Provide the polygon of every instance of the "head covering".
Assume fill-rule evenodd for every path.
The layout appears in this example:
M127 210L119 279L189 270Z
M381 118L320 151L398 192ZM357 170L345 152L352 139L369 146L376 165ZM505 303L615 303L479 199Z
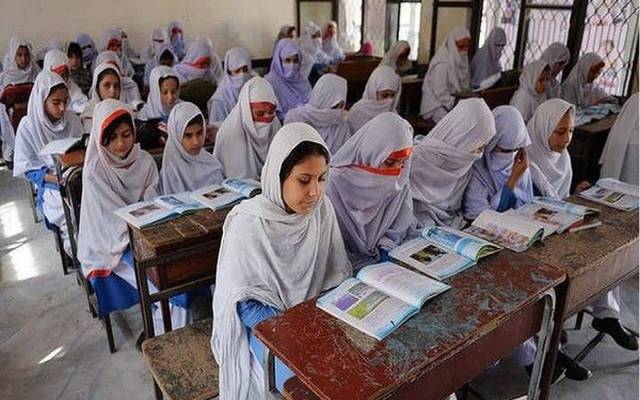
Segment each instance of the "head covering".
M569 195L572 178L572 169L570 155L566 149L561 153L553 152L549 145L549 139L561 119L567 112L576 113L573 105L561 99L549 99L540 105L527 125L528 132L532 142L528 149L532 179L535 186L542 195L559 199L563 199Z
M300 45L300 49L303 54L301 65L301 72L304 77L309 77L314 64L329 64L332 60L324 51L322 47L322 42L320 29L313 21L308 21L304 27L299 41ZM317 38L313 38L314 34L318 36Z
M562 97L569 102L580 108L590 106L596 104L608 96L607 94L593 82L589 83L588 78L589 72L592 67L604 63L603 59L596 53L586 53L578 61L567 78L562 84Z
M202 39L198 39L189 43L187 47L187 52L183 60L175 66L176 71L187 81L199 79L208 79L215 82L216 80L210 71L214 61L212 58L212 50L206 40ZM209 65L205 64L208 60Z
M347 95L347 80L330 72L321 76L313 88L310 99L308 103L290 110L287 114L284 123L299 122L307 123L316 129L326 142L332 154L335 154L338 150L351 135L351 131L344 115L343 107L339 108L332 108L340 103L345 104Z
M498 147L507 150L513 150L525 148L531 144L526 126L518 110L511 106L505 105L495 108L492 112L495 122L496 134L489 144L485 147L483 157L474 164L472 177L464 196L464 214L466 219L474 219L489 206L493 210L497 210L502 190L511 173L516 152L506 153L493 151ZM533 197L533 189L530 173L528 169L522 176L513 190L516 198L516 208L531 201ZM483 189L475 192L476 188Z
M400 170L380 169L381 164L394 153L400 153L404 158L411 154L413 130L410 124L395 113L385 112L380 114L367 123L347 141L332 159L330 177L327 193L335 208L344 241L351 261L355 263L363 258L377 257L380 241L384 237L397 245L416 229L416 223L411 204L409 174L410 169L409 162Z
M143 50L141 54L141 58L146 61L148 61L155 58L156 55L162 46L167 45L171 46L171 43L165 29L156 28L152 33L151 37L151 41Z
M503 49L506 44L507 40L505 31L499 27L495 27L489 34L482 47L475 54L470 64L471 78L471 87L478 87L483 80L493 75L502 71L502 67L500 63L500 59Z
M69 74L65 82L69 90L70 101L69 106L71 110L78 114L84 110L88 101L87 97L73 80L70 76L70 70L68 66L68 58L66 54L60 50L56 49L49 51L45 54L43 68L46 71L52 71L62 75L65 71Z
M379 65L384 65L388 66L392 68L397 72L406 71L412 68L412 62L407 58L402 65L397 65L397 61L400 55L405 51L410 49L410 45L408 41L404 40L400 40L395 42L385 54Z
M124 96L122 100L126 103L131 103L135 101L140 101L141 97L138 87L134 80L124 74L122 65L120 59L116 53L112 51L107 50L99 53L95 60L95 65L97 66L105 63L113 65L117 68L121 78L121 88Z
M255 102L267 102L277 105L277 99L268 81L260 77L253 77L241 89L238 101L220 127L216 135L216 141L213 153L223 165L226 177L259 179L261 170L266 158L269 146L275 134L280 128L280 123L275 117L271 123L253 121L250 103Z
M546 62L551 68L552 75L545 91L547 99L561 96L561 84L557 76L558 76L560 71L554 77L553 72L554 65L560 63L568 63L570 59L570 53L568 48L564 44L557 42L553 43L541 54L540 59Z
M153 58L147 61L145 65L145 74L143 80L145 85L149 87L149 81L150 75L152 70L160 64L160 60L165 53L168 52L171 56L173 60L171 66L172 68L177 62L178 58L174 52L173 48L170 43L166 43L159 46Z
M454 228L461 228L464 224L461 213L461 209L464 192L471 176L472 165L483 155L472 153L476 149L489 143L496 133L494 118L485 102L477 98L460 101L445 117L440 120L425 139L414 148L410 177L415 215L423 227L433 224L450 226Z
M17 132L15 146L13 176L20 177L30 170L39 169L45 166L51 169L56 168L52 156L39 156L38 152L52 140L81 136L83 131L80 121L74 113L68 107L61 119L55 123L50 120L46 113L44 104L52 89L59 85L66 87L66 83L60 75L50 71L43 71L37 77L28 102L27 115L21 120Z
M95 58L98 54L98 51L94 42L88 34L82 33L77 36L76 41L81 48L82 52L83 63L85 68L89 68Z
M636 92L626 101L609 133L600 161L601 166L600 177L609 177L623 181L634 185L638 185L638 167L639 119L638 115L639 103L639 96Z
M331 202L324 196L319 199L314 209L307 215L288 213L282 200L281 185L279 174L284 161L298 144L307 141L325 145L320 136L310 126L300 123L293 123L283 127L275 137L262 172L262 195L243 201L230 212L225 221L217 268L216 285L213 301L214 320L211 344L214 356L220 367L220 398L244 400L262 397L262 385L252 373L250 352L246 329L241 322L237 312L237 303L251 299L280 310L284 310L311 298L340 283L352 274Z
M180 86L180 78L173 68L162 65L159 65L152 70L150 77L150 89L148 98L146 103L138 115L138 119L143 120L149 120L159 118L166 118L171 111L171 109L162 104L160 84L160 80L172 77L176 79L178 84L178 89ZM176 103L174 103L174 107L180 100L176 98Z
M459 52L455 42L465 38L470 38L470 32L465 28L460 27L453 30L448 36L429 63L429 67L422 86L422 96L420 110L420 115L424 117L432 117L432 114L440 109L447 111L451 110L455 101L454 94L470 88L470 76L468 54Z
M289 25L284 25L280 27L275 43L276 45L281 39L285 38L288 38L288 34L291 29L295 29L295 26Z
M181 142L186 128L189 122L196 117L200 117L203 124L203 129L206 129L204 117L197 106L189 102L182 102L174 107L170 114L167 125L168 139L163 154L162 168L160 172L160 178L163 194L171 194L195 190L208 185L221 183L223 179L223 171L222 166L216 157L202 148L196 157L188 153L184 148Z
M209 121L218 127L226 117L237 102L240 91L243 86L253 75L250 53L242 47L234 47L225 54L224 64L225 72L221 81L208 103L209 113ZM248 72L232 77L231 72L237 70L245 66L248 68Z
M157 196L158 174L153 158L135 143L127 156L123 159L112 154L101 144L103 132L115 118L129 113L125 104L113 99L107 99L96 105L90 137L83 168L81 209L78 245L78 258L82 265L84 275L89 278L95 275L107 277L120 262L122 255L129 245L129 239L126 222L114 214L115 210L142 200L151 200Z
M81 115L82 121L92 119L94 111L96 105L103 100L100 97L98 89L98 79L101 73L106 70L111 70L117 75L121 85L120 95L118 99L119 101L124 102L125 96L124 91L122 88L122 78L117 66L112 63L103 63L98 65L93 72L93 77L91 87L89 93L89 99Z
M101 48L101 52L109 50L109 46L113 43L118 43L121 47L120 53L115 53L117 56L120 63L120 69L121 75L126 76L132 76L134 72L133 68L130 62L125 53L124 45L122 38L122 31L119 29L109 29L103 34ZM96 60L96 66L100 63Z
M368 56L372 56L374 52L373 42L369 41L365 41L361 43L361 47L359 51L360 54Z
M272 86L278 100L279 106L278 110L280 118L283 120L289 109L305 104L308 100L312 88L309 82L301 73L301 67L304 57L295 41L291 39L286 38L281 40L277 43L272 60L270 70L265 77ZM300 62L297 64L284 64L284 59L297 54Z
M370 76L365 87L362 99L355 103L350 110L348 117L348 121L352 132L356 132L367 122L380 113L388 111L395 112L401 95L401 80L392 67L381 65L376 68ZM384 90L393 90L397 95L392 99L377 100L376 93Z
M173 21L168 25L167 32L171 44L173 48L174 53L179 59L184 53L184 41L183 26L181 22Z
M530 119L539 105L546 100L545 92L538 94L535 89L536 84L544 70L548 65L545 61L539 60L535 60L525 66L519 78L519 86L509 103L519 110L526 124Z
M32 50L31 44L23 38L15 36L10 39L9 49L5 58L5 63L3 72L0 75L0 94L2 93L7 85L12 85L31 82L34 82L40 70L36 63L35 57ZM20 47L25 47L28 49L30 57L30 62L25 69L18 68L15 59L17 53Z
M331 58L333 62L339 62L344 60L345 56L343 51L337 39L337 23L334 21L328 21L323 25L322 30L322 48L325 53ZM336 33L332 36L328 36L328 29L332 26Z

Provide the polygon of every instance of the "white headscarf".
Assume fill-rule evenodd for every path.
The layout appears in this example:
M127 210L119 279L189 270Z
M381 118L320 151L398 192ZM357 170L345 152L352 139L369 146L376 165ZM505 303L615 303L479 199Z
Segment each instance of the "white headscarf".
M332 60L324 51L322 47L322 42L320 29L314 22L310 21L305 24L299 41L300 43L300 49L303 54L301 61L301 72L304 77L308 77L314 64L329 64ZM314 39L312 36L318 34L320 37Z
M171 194L195 190L208 185L221 183L223 179L223 171L222 166L216 157L202 148L197 156L190 155L184 148L181 141L188 123L196 117L200 117L204 129L206 129L204 117L197 106L189 102L183 102L174 106L167 123L168 137L164 150L162 166L160 176L163 194Z
M385 54L379 65L385 65L390 67L394 69L394 71L399 72L406 71L412 68L412 62L408 59L401 65L397 65L397 61L401 53L402 53L408 49L410 49L410 44L405 40L401 40L395 42Z
M569 195L572 178L572 169L570 155L566 149L561 153L553 152L549 145L549 139L562 117L568 112L575 113L575 109L573 105L559 98L555 98L546 101L540 105L527 125L530 138L532 143L528 149L532 179L535 186L542 195L559 199L563 199Z
M225 177L260 179L261 170L266 158L270 143L281 126L276 116L270 124L264 123L254 123L250 106L250 102L269 102L277 106L277 99L269 82L260 77L254 77L243 86L237 103L220 127L216 135L216 141L213 153L223 165Z
M506 44L507 40L505 31L499 27L495 27L489 34L483 45L475 54L470 64L471 78L471 87L478 87L483 80L493 75L502 71L502 67L500 63L500 59L503 49Z
M638 168L639 120L638 116L639 102L639 96L636 92L626 101L621 111L609 133L600 161L601 166L600 177L611 177L634 185L638 185Z
M324 195L318 202L315 208L307 215L288 213L282 200L281 185L279 174L284 161L298 144L307 141L325 145L318 133L306 124L293 123L283 127L272 143L262 173L262 195L242 202L229 213L225 222L218 260L213 306L214 319L211 345L214 356L220 367L220 399L244 400L260 398L263 388L256 378L252 378L251 357L246 329L241 322L237 312L237 303L251 299L283 311L313 297L350 277L352 273L331 202Z
M98 79L101 73L106 70L111 70L117 75L120 81L121 85L120 95L118 100L125 103L125 94L122 88L122 78L118 69L113 63L104 63L99 65L94 69L92 83L89 93L89 100L85 107L85 109L80 116L83 121L90 121L93 117L95 106L102 101L99 94L98 87ZM86 130L90 129L88 126Z
M69 90L70 101L69 106L77 115L83 112L88 102L88 98L74 81L70 77L65 80L65 82ZM66 54L58 49L48 51L45 55L43 67L45 71L53 71L59 68L66 68L69 74L70 70L68 66L68 58Z
M444 118L440 120L425 139L414 148L410 177L415 215L422 226L428 226L433 224L449 226L458 229L464 225L461 213L461 209L464 192L471 176L473 164L483 155L471 153L479 147L488 144L496 133L494 118L484 100L475 98L460 101Z
M519 79L519 86L509 103L519 110L526 124L540 105L547 99L545 93L539 94L535 91L536 84L541 74L548 65L545 61L539 60L535 60L524 67Z
M180 86L180 77L172 67L161 65L154 68L150 76L150 89L148 98L146 103L138 115L138 119L146 121L152 119L169 117L168 116L171 110L162 104L160 84L160 80L172 77L176 79L178 84L178 90ZM174 106L180 102L178 98Z
M322 47L324 52L331 58L333 62L339 62L345 59L345 55L337 39L337 26L336 22L332 21L328 21L323 25L322 30ZM327 32L330 26L333 26L336 34L331 37L327 37Z
M187 52L183 60L175 66L176 71L184 78L186 82L198 79L206 79L216 83L222 76L217 76L215 71L221 70L219 57L213 51L212 47L207 39L198 39L188 43L187 48ZM210 64L208 68L203 68L202 62L208 58Z
M124 97L124 100L127 104L137 102L141 100L141 96L137 85L133 79L123 73L123 68L120 59L116 53L112 51L107 50L99 53L94 62L96 66L106 63L116 66L121 77L121 91Z
M56 168L52 156L39 156L38 153L49 141L71 137L78 137L82 135L83 129L78 117L68 107L61 119L55 123L50 120L45 111L45 101L55 86L62 85L66 87L66 83L60 75L50 71L44 71L37 77L29 99L27 115L21 121L17 130L15 145L13 177L22 177L26 172L46 166L51 169Z
M540 59L546 62L550 67L553 73L554 65L560 63L567 63L570 59L570 51L564 44L557 42L553 43L541 54ZM557 76L551 76L550 82L548 83L545 91L547 99L558 97L561 97L561 84Z
M92 128L83 168L80 223L78 243L78 258L82 265L84 275L88 277L93 271L109 274L120 262L123 253L129 245L129 239L126 222L114 214L114 210L139 201L152 199L157 196L158 172L153 158L136 143L126 157L122 159L110 153L102 143L102 134L112 121L129 112L125 104L113 99L107 99L96 105ZM133 131L135 136L135 126Z
M2 73L0 73L0 94L2 93L7 85L34 82L40 70L36 63L35 56L32 50L31 44L23 38L15 36L10 39L9 49L5 58L3 67L4 69ZM16 63L15 57L20 47L24 46L28 49L30 56L30 62L25 69L19 69Z
M415 232L416 224L411 202L409 176L410 166L408 160L402 171L380 170L381 164L395 152L402 152L405 156L410 154L412 146L413 129L406 120L394 113L386 112L380 114L367 123L347 141L335 155L331 163L330 179L327 189L327 195L331 200L335 208L341 230L350 259L354 263L363 258L377 257L381 239L385 238L395 246Z
M401 95L401 80L392 67L381 65L374 70L368 80L361 100L355 103L351 108L348 117L348 121L352 132L359 130L364 124L372 119L380 113L388 111L395 112ZM392 90L396 93L394 99L386 99L378 101L376 97L377 91Z
M607 97L607 93L593 82L589 83L588 78L589 70L594 66L603 63L603 59L596 53L587 53L582 56L574 67L566 80L562 84L562 97L569 102L580 108L590 106L595 104Z
M168 26L167 31L168 37L170 38L172 47L173 47L173 51L177 58L180 59L184 56L184 45L185 47L184 39L183 26L181 22L176 21L172 21ZM179 34L175 37L171 38L174 30L179 30Z
M468 55L459 52L455 42L465 38L471 38L468 29L459 27L453 30L448 36L429 63L429 67L422 86L422 96L420 110L420 115L430 117L433 112L443 107L447 111L452 109L455 101L454 94L470 88L470 76Z
M143 61L147 62L155 57L157 53L163 45L171 45L169 37L165 29L155 28L151 36L151 41L143 50L140 55Z
M465 192L463 208L465 218L470 220L474 219L483 211L488 208L497 210L501 197L502 190L511 173L516 152L510 153L500 153L493 150L498 146L503 149L510 150L525 148L531 144L526 126L519 112L512 106L506 105L495 108L492 112L495 122L496 134L489 144L485 147L483 157L474 164L472 176L468 186ZM533 189L530 171L526 170L513 190L516 200L516 208L531 201L533 197Z
M243 86L253 75L251 57L247 50L241 47L234 47L228 51L225 55L224 63L225 73L214 93L208 101L209 121L215 126L219 126L230 112L237 102L240 91ZM248 72L232 77L231 72L239 69L245 66L248 68Z
M176 64L178 59L175 53L171 44L161 44L158 48L153 58L147 61L145 65L145 70L144 75L143 82L145 86L149 86L149 81L150 75L152 70L160 64L160 60L162 56L165 52L169 52L173 58L171 66L172 68Z
M103 34L101 46L100 50L103 52L108 50L109 44L112 40L120 42L121 48L121 53L117 55L120 65L120 69L121 75L129 77L133 76L134 72L135 72L130 62L125 53L125 47L126 43L123 42L122 37L122 33L121 29L109 29ZM93 64L96 66L101 63L97 61Z
M327 144L332 154L336 153L344 143L351 135L349 126L343 114L343 108L332 108L341 102L345 104L347 95L347 80L330 72L321 76L315 85L312 91L310 101L306 104L292 109L288 112L284 122L286 124L293 122L303 122L308 124L318 131Z

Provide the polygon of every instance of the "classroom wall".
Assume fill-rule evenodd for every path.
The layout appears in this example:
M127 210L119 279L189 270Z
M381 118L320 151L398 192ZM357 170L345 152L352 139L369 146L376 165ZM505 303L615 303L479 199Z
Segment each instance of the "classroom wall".
M295 0L108 0L21 0L17 1L3 1L0 16L0 55L5 53L11 36L17 34L29 37L36 51L52 37L57 37L65 41L72 41L79 32L89 33L98 45L103 32L108 28L124 26L134 50L139 51L149 42L153 28L165 27L174 19L184 23L186 38L210 36L214 43L215 50L221 58L228 49L235 46L245 46L254 58L269 58L279 26L286 24L295 24Z

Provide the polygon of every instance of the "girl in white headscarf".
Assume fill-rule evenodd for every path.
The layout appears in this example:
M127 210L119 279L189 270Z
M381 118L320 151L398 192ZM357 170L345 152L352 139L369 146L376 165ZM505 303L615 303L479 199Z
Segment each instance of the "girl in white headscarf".
M546 99L561 97L561 84L557 76L562 72L569 61L570 57L569 49L564 44L557 42L553 43L541 54L540 59L545 62L550 66L550 80L546 87Z
M154 68L150 77L150 92L146 103L139 113L137 118L143 121L155 119L160 119L166 121L173 107L180 102L179 98L180 88L180 78L173 68L161 65Z
M15 36L11 38L8 51L4 61L3 71L0 75L0 94L3 92L6 86L30 82L34 82L40 70L36 63L32 51L31 43L20 37Z
M528 148L531 172L534 186L534 190L537 194L561 200L569 196L572 178L572 169L570 156L567 148L571 141L575 118L575 107L562 99L555 98L546 101L540 105L527 125L532 144Z
M455 103L455 94L470 89L470 78L468 54L471 44L471 37L469 31L464 28L456 28L450 33L445 41L430 61L428 70L423 82L420 110L420 115L423 119L437 122L452 109Z
M198 79L205 79L215 83L218 82L218 77L214 71L219 68L220 60L213 52L213 50L206 39L198 39L191 42L187 45L187 52L183 60L175 66L176 71L184 78L185 82Z
M162 166L160 173L160 178L163 194L170 194L196 190L205 186L222 183L223 177L223 171L222 166L215 156L203 149L206 126L204 117L197 106L189 102L182 102L174 107L169 116L167 125L168 137L164 150Z
M496 135L485 148L483 158L474 163L472 176L466 189L463 202L463 209L464 217L468 220L474 220L483 210L490 209L500 212L519 207L533 200L533 188L526 151L526 147L531 143L526 126L519 112L513 106L499 106L492 111L495 121Z
M88 98L82 91L78 85L70 78L70 69L68 65L68 58L66 54L59 50L50 50L45 54L43 67L45 71L51 71L57 73L64 79L68 89L70 98L69 106L71 110L78 114L83 112L88 102Z
M185 46L184 38L183 27L182 23L174 21L168 25L167 32L174 53L179 61L183 58L185 54L184 50Z
M433 129L427 137L415 147L412 157L410 178L415 216L423 228L434 224L459 229L466 225L462 213L462 204L464 192L471 177L473 164L482 157L484 148L496 134L495 122L490 110L483 100L475 98L460 101Z
M134 75L134 69L126 55L123 48L122 31L119 29L111 29L106 31L103 35L101 49L100 47L101 52L109 50L116 54L120 65L120 72L122 76L131 77ZM96 60L94 65L99 66L100 62Z
M151 37L151 41L142 51L140 55L141 61L148 62L154 58L157 53L163 45L170 45L170 41L168 36L166 30L158 28L153 31Z
M327 144L332 154L335 154L351 135L351 131L347 122L344 107L347 95L347 80L332 73L328 73L319 78L311 93L311 97L308 103L290 110L287 114L284 123L299 122L303 122L308 124L318 131Z
M226 52L224 62L225 74L213 95L208 101L209 123L216 127L220 126L237 102L239 94L243 86L253 75L251 59L248 51L241 47L235 47Z
M322 47L321 32L319 27L310 20L304 27L299 41L302 54L301 71L302 75L306 78L309 78L312 83L316 81L326 66L332 63L332 59L325 53Z
M322 48L325 53L330 57L333 63L339 63L345 59L345 55L337 39L337 26L336 22L332 21L328 21L323 25L322 30Z
M471 78L471 87L479 87L483 80L497 74L502 72L502 67L500 63L500 59L504 48L506 44L506 33L501 27L495 27L489 34L483 45L475 54L470 64Z
M153 58L147 61L145 65L145 71L143 79L143 83L147 88L149 85L149 79L152 71L156 66L162 65L170 67L174 67L178 60L174 52L173 47L169 44L162 44L158 49Z
M366 123L382 112L395 112L401 95L401 80L391 67L384 65L380 65L373 71L366 84L362 99L357 102L352 106L348 115L348 122L352 132L356 132Z
M596 85L594 82L600 74L605 65L603 60L597 53L587 53L581 57L570 73L568 77L562 84L562 97L579 108L592 106L603 101L608 97L605 91Z
M91 283L98 301L98 313L101 318L113 311L126 309L138 303L138 293L126 222L113 213L117 209L144 200L151 200L158 195L158 172L153 158L135 143L135 129L132 116L124 103L108 98L96 105L92 128L83 168L81 209L78 244L78 258L82 266L82 272ZM172 325L174 329L184 325L187 321L186 305L173 296L170 303ZM158 335L163 332L161 312L157 307L153 322ZM157 289L149 282L151 294Z
M259 77L254 77L243 86L237 103L220 127L216 135L216 140L213 153L223 165L225 177L260 179L260 174L265 161L270 144L275 134L280 128L280 123L275 116L277 101L274 91L266 79Z
M411 201L409 177L409 159L412 149L413 130L408 122L394 113L386 112L378 115L352 136L335 155L331 163L331 179L327 189L327 194L334 206L348 255L355 268L381 257L380 249L389 250L418 232Z
M39 156L39 152L45 145L54 140L82 136L83 129L79 119L67 106L69 97L69 92L63 77L51 71L43 71L36 79L29 101L27 115L23 118L18 126L15 145L14 165L13 176L25 178L35 184L38 188L38 206L41 207L47 222L58 227L61 232L65 251L70 254L70 246L58 184L58 178L55 174L55 163L52 156Z
M220 367L220 398L238 400L257 399L264 397L261 362L264 347L250 331L259 322L317 295L323 291L337 285L352 274L334 211L330 201L323 193L327 177L328 151L322 139L314 129L304 123L292 123L283 127L272 142L262 174L262 194L239 204L230 213L225 222L218 260L213 306L214 321L211 344L214 356ZM281 390L285 380L293 374L276 359L276 388Z
M141 97L139 89L137 85L133 79L123 73L123 68L119 58L115 52L111 51L103 51L96 57L95 62L96 66L101 64L108 63L116 66L121 77L121 85L123 92L125 102L133 105L141 102Z
M550 67L545 61L539 60L535 60L524 67L519 79L519 86L509 103L516 108L522 114L523 120L527 123L538 107L541 104L546 100L545 91L550 78Z
M639 96L636 92L626 101L621 111L609 133L600 161L601 166L600 176L613 178L628 183L635 185L639 184L638 174L639 166L639 121L638 123Z
M403 40L395 42L385 54L379 65L385 65L393 68L396 73L401 74L411 69L413 65L409 58L408 58L411 50L410 45L407 41Z
M93 72L93 76L92 85L89 94L89 100L85 107L85 109L80 116L86 131L90 131L92 125L92 121L95 105L106 99L114 99L125 102L124 92L122 89L122 79L118 67L111 63L104 63L97 66Z

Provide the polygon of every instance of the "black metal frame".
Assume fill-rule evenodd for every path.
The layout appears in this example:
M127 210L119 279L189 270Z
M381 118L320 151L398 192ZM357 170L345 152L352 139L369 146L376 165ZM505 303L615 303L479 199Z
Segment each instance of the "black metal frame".
M332 9L332 20L337 21L338 19L338 6L339 8L338 0L296 0L296 23L299 36L301 32L300 19L300 3L331 3Z

